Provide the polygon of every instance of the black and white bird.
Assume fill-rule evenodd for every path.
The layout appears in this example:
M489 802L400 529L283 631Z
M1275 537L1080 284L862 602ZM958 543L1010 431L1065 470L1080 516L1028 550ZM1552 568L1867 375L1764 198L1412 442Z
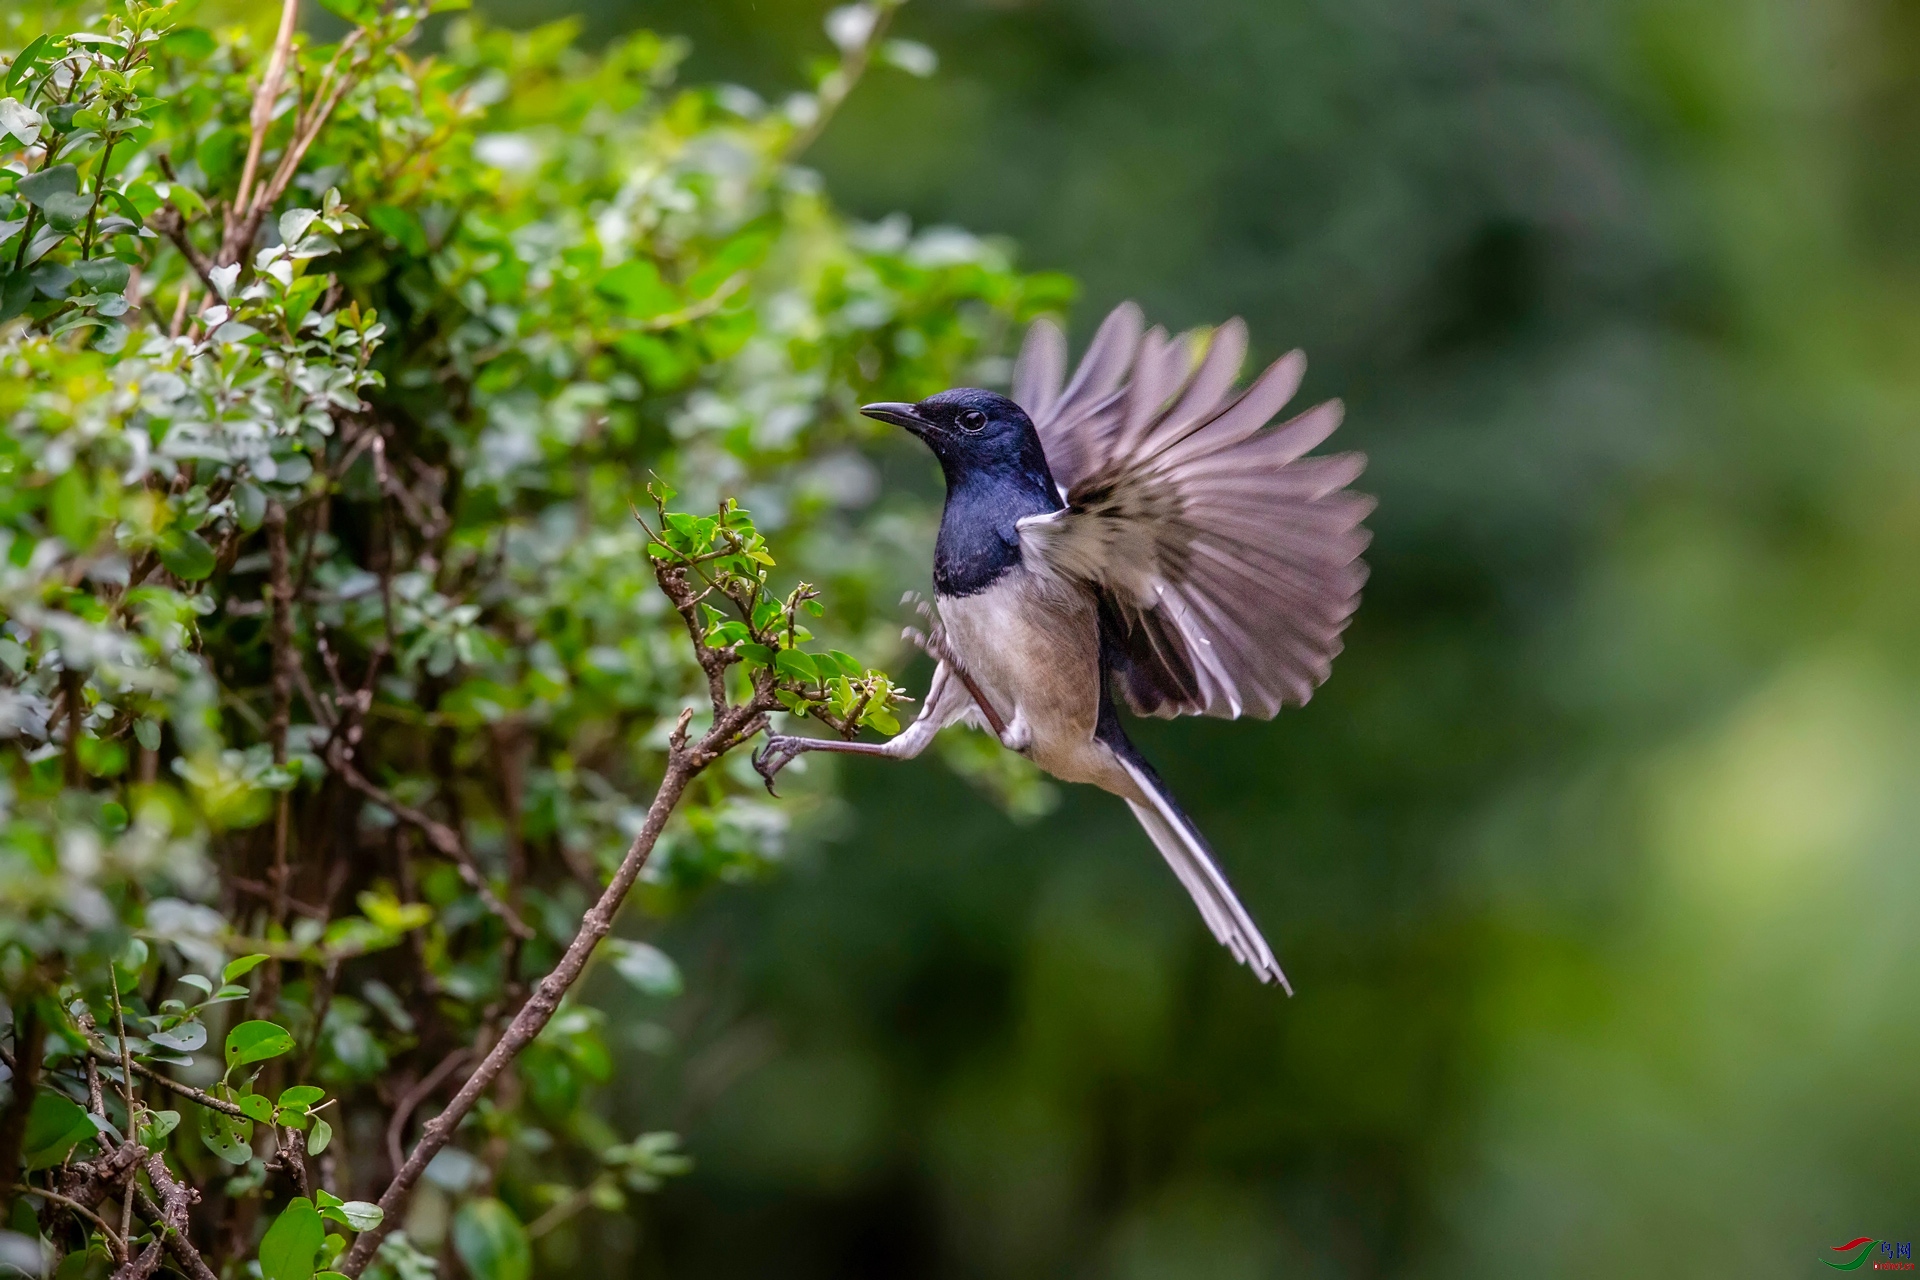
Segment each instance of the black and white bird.
M1366 463L1358 452L1306 458L1341 422L1342 404L1329 401L1268 429L1300 385L1306 360L1293 351L1236 394L1248 336L1237 318L1205 334L1146 330L1139 307L1127 302L1108 315L1069 382L1063 332L1045 319L1031 326L1016 366L1011 398L982 389L952 389L916 403L871 403L861 413L905 428L928 444L944 472L947 494L935 551L933 634L920 638L939 663L917 719L885 745L774 735L755 761L768 781L801 751L830 750L908 759L948 725L971 722L1059 779L1096 785L1123 798L1192 897L1215 937L1262 980L1290 986L1260 930L1233 891L1200 833L1125 733L1111 697L1117 693L1136 715L1273 718L1283 706L1304 704L1326 678L1360 594L1372 499L1348 490Z

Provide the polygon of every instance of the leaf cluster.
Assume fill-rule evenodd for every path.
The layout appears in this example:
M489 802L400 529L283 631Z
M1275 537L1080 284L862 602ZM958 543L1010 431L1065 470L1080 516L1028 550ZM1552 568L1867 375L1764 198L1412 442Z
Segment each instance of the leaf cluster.
M811 91L772 107L745 90L675 84L682 43L644 33L587 54L565 25L512 34L458 17L432 54L418 44L427 5L338 3L344 35L198 26L190 3L49 3L0 16L0 747L0 984L11 1078L0 1115L0 1211L66 1275L258 1265L263 1276L424 1275L449 1252L489 1279L578 1255L592 1223L686 1166L669 1132L615 1132L599 1104L614 1062L599 984L576 985L593 956L629 989L649 1044L664 1043L679 970L653 942L607 935L629 888L645 911L622 929L639 934L713 880L762 873L783 855L786 820L731 751L782 716L809 716L841 734L895 730L903 692L851 652L879 649L892 572L870 528L925 528L920 508L875 500L874 430L853 406L1001 376L1007 335L1068 296L1063 280L1014 271L1004 248L957 231L847 221L798 159L869 66L926 72L929 54L885 36L892 3L835 10ZM410 1239L391 1227L421 1197L445 1226ZM630 506L660 474L688 491L683 511L658 484L646 522Z

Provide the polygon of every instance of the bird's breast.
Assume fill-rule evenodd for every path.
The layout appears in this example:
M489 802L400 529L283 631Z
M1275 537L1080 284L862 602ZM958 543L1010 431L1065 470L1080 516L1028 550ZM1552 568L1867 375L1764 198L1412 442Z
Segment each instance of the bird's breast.
M954 656L1009 726L1020 720L1031 737L1030 757L1046 771L1062 779L1110 786L1115 766L1110 752L1093 738L1102 694L1096 604L1085 586L1016 566L983 589L966 595L937 597L938 607Z

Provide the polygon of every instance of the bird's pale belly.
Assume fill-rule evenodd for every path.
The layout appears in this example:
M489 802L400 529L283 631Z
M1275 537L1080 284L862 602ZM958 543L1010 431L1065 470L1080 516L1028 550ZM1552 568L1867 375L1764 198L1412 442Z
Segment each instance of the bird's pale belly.
M1026 737L1025 752L1046 772L1067 781L1091 783L1125 796L1135 791L1134 784L1108 748L1094 738L1102 693L1096 604L1084 586L1015 567L984 590L965 596L939 598L937 604L954 655L1008 726L1012 738Z

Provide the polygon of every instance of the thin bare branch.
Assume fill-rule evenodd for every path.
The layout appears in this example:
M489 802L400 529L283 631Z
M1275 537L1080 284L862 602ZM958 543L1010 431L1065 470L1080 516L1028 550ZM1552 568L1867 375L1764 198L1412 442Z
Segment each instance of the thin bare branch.
M464 882L475 891L489 911L501 919L512 933L526 941L536 935L491 889L460 837L453 829L420 810L402 802L364 776L351 762L349 749L336 742L329 752L328 767L351 788L394 814L398 819L419 830L436 850L455 864Z
M194 244L186 232L185 221L179 211L170 204L155 212L148 224L169 239L208 288L212 288L211 270L215 264ZM182 299L178 305L172 336L178 336L184 324L187 305L187 293L183 285Z
M237 1119L250 1119L238 1106L215 1097L197 1088L172 1079L137 1061L131 1061L130 1065L133 1072L154 1082L169 1091L193 1101L202 1106Z
M24 1184L16 1184L10 1189L14 1193L40 1197L78 1213L90 1220L102 1231L117 1257L124 1261L127 1256L125 1240L114 1229L91 1208L73 1199L46 1189Z
M840 65L823 77L816 94L817 108L813 119L790 139L782 157L789 162L795 160L819 139L840 107L850 95L870 64L873 52L879 46L901 0L882 0L875 7L874 21L864 40L843 51Z
M186 1231L189 1207L198 1200L198 1192L174 1180L167 1169L162 1155L156 1152L147 1161L146 1168L150 1179L162 1199L164 1208L157 1206L135 1182L131 1184L142 1214L154 1223L167 1252L195 1280L219 1280L190 1240Z
M387 1129L386 1140L391 1170L397 1173L405 1163L404 1139L407 1124L413 1112L454 1072L477 1051L462 1045L450 1052L404 1095L396 1105Z
M462 1122L499 1074L543 1029L584 970L597 945L606 937L626 896L643 869L667 821L692 779L717 757L716 745L732 738L755 713L750 705L728 708L697 745L689 745L686 729L692 712L683 712L670 742L668 767L641 828L599 901L584 915L577 933L556 967L543 978L493 1047L443 1111L424 1126L420 1139L379 1200L384 1215L380 1225L360 1234L337 1268L350 1278L360 1275L389 1231L399 1222L412 1191L433 1157L448 1144Z
M240 241L235 233L251 211L249 199L267 133L271 125L273 108L281 93L299 17L299 0L284 0L280 21L268 67L256 92L251 112L249 145L230 215L230 223L221 254L222 263L234 261L249 239Z

